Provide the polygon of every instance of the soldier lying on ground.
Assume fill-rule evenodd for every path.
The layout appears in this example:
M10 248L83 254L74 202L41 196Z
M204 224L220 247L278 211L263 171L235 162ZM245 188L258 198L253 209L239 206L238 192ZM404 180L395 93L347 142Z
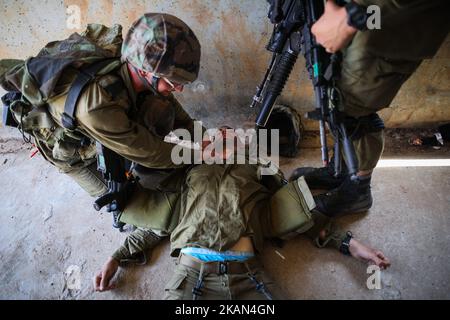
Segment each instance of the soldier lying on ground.
M280 175L260 177L261 165L251 165L219 164L209 165L203 164L191 168L186 175L181 191L176 196L155 190L148 198L150 212L136 212L134 216L122 217L127 223L134 222L139 228L129 235L122 246L111 256L94 279L95 290L104 291L114 289L112 280L121 262L134 259L155 246L162 238L152 232L157 223L151 220L165 221L171 227L163 228L165 232L170 233L171 256L178 257L173 276L165 288L165 299L260 299L283 298L282 294L264 272L255 256L262 251L264 238L280 238L285 239L303 233L310 237L318 247L334 247L343 253L376 265L383 269L391 264L382 252L365 245L354 239L350 233L340 231L331 219L315 210L315 204L311 193L303 177L283 185Z

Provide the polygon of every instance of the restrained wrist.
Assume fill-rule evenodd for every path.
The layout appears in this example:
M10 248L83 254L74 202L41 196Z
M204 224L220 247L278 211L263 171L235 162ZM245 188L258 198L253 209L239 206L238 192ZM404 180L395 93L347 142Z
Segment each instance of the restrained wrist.
M352 233L349 231L347 231L346 236L342 241L340 246L339 251L345 255L351 256L350 249L350 241L353 237Z

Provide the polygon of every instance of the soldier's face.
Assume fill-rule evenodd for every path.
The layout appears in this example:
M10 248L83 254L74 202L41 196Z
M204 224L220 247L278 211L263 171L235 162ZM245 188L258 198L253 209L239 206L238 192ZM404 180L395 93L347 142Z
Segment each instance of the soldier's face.
M165 78L160 78L156 89L161 95L166 96L175 91L178 92L182 92L184 87L183 85L171 82L171 81ZM152 73L139 70L140 75L146 79L149 85L150 84L151 84L153 79L153 75Z
M163 95L168 95L172 92L174 91L178 92L182 92L184 87L182 84L179 84L172 82L169 80L165 78L161 78L159 82L158 80L158 92L162 94Z

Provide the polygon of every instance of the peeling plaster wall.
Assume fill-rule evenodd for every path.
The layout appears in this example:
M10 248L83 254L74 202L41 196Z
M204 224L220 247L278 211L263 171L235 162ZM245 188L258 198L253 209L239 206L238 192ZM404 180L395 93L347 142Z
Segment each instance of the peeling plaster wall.
M225 123L234 126L253 121L257 111L248 108L256 87L260 82L271 55L264 49L271 32L271 27L267 18L267 5L265 0L178 0L173 1L153 0L114 1L108 0L69 0L59 1L17 0L0 0L0 7L3 13L0 22L0 58L24 58L34 55L48 42L66 37L75 31L82 31L87 22L101 23L110 26L115 23L122 24L125 33L132 22L145 12L164 12L176 15L186 22L196 33L202 45L202 64L199 80L188 88L179 98L193 116L205 121L207 125L212 126ZM389 127L429 126L439 122L450 121L450 36L433 60L424 62L415 75L406 83L393 103L391 108L383 111L382 115ZM313 107L312 88L305 72L303 59L299 59L287 84L280 102L290 104L299 110L302 115ZM80 6L82 27L78 30L70 30L66 28L66 8L70 5ZM306 126L310 129L316 128L316 124L307 122Z

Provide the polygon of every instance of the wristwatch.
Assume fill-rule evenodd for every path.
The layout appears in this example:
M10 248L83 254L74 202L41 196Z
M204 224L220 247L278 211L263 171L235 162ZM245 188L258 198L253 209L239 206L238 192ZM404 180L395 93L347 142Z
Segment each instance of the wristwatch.
M352 233L349 231L347 231L346 236L342 241L340 246L339 251L345 255L349 255L350 256L351 254L349 249L350 245L350 241L353 237Z
M355 1L350 1L350 2L345 5L345 6L347 13L348 19L347 21L348 25L353 27L361 31L367 30L367 18L368 20L367 8L354 2Z

